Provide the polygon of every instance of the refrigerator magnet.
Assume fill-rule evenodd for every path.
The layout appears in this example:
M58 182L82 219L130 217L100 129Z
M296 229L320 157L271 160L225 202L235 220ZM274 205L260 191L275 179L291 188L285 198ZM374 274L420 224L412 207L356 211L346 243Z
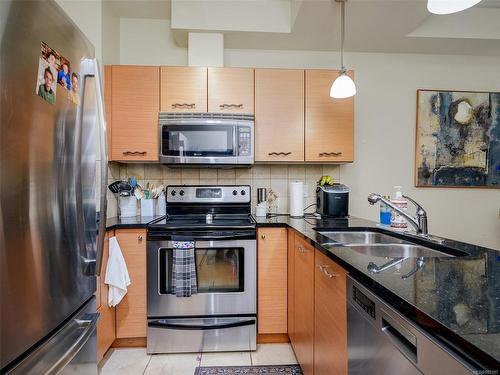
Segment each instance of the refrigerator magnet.
M35 93L49 103L54 104L56 100L56 88L57 70L60 59L60 55L55 50L51 48L45 43L41 41L41 53L39 57L37 80Z

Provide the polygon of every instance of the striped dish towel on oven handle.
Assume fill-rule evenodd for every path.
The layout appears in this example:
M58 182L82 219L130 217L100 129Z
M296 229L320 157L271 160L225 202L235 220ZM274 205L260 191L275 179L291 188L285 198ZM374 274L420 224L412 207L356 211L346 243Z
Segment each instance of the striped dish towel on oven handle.
M172 293L178 297L189 297L194 294L197 294L197 277L196 273L195 250L194 241L172 241L173 245L173 256L172 279Z

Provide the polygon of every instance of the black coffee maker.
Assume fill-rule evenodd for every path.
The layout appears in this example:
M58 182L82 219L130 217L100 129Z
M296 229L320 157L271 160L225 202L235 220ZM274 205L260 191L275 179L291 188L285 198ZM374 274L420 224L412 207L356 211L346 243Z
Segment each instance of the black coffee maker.
M317 205L316 212L323 217L328 218L344 218L348 216L349 196L349 188L345 185L339 183L328 186L317 186L316 191L316 203Z

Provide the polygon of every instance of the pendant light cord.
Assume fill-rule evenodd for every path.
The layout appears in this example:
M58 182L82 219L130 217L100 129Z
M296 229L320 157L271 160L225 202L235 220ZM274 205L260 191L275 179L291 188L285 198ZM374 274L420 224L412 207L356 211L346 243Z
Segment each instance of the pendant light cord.
M345 31L345 0L341 2L341 68L342 72L345 72L344 59L343 60L344 51Z

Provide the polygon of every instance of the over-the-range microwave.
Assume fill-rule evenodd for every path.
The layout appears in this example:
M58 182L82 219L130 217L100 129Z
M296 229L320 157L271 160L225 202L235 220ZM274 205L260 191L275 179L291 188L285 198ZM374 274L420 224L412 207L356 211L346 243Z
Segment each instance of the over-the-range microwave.
M254 163L254 116L243 114L197 113L159 113L160 139L160 163L170 165L239 166L247 166Z

